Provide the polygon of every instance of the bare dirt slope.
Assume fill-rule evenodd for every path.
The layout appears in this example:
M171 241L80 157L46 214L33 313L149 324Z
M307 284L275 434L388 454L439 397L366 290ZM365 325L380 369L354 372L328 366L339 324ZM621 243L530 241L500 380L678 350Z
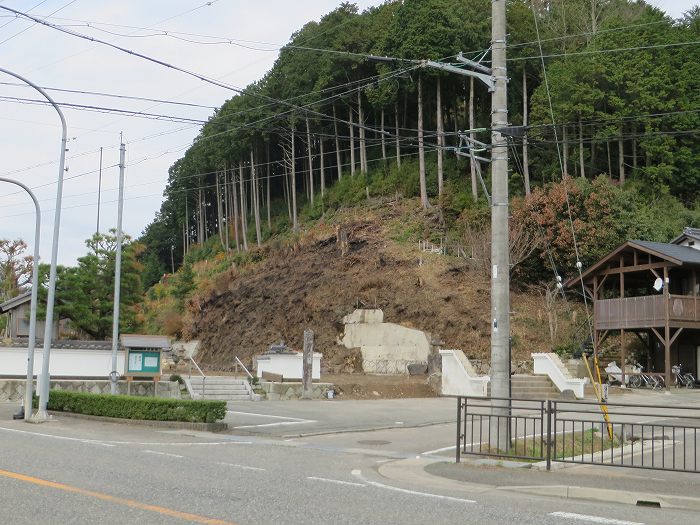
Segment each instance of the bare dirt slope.
M269 345L283 338L292 348L301 349L304 328L315 331L316 350L323 353L329 372L361 371L357 354L335 344L342 331L341 318L358 306L383 308L386 321L427 331L435 338L442 340L446 348L462 348L471 358L484 358L488 350L489 326L488 320L489 296L488 282L470 268L468 260L420 252L416 244L391 241L403 218L384 215L340 221L347 236L347 244L339 243L336 227L323 224L304 236L292 247L265 248L262 261L241 270L233 269L220 277L208 292L195 298L190 305L186 336L202 340L199 358L207 367L224 370L232 366L234 355L247 363L253 355L265 351ZM514 295L514 307L525 314L514 318L515 356L546 348L548 338L537 298Z

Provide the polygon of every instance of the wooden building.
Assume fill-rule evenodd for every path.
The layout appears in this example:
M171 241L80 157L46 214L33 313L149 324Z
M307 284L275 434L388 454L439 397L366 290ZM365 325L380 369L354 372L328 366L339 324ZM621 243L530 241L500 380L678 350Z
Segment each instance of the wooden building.
M8 322L5 336L11 339L29 338L29 324L31 300L31 291L28 291L5 302L0 305L0 314L8 314ZM36 326L36 336L39 340L44 338L45 322L37 319ZM58 321L54 321L53 338L58 338L59 326Z
M612 333L620 333L620 361L626 363L628 337L637 337L646 347L648 359L641 361L647 371L663 374L667 388L673 384L671 367L680 363L684 372L692 372L697 379L700 369L700 230L686 228L682 234L670 243L665 243L631 240L624 243L582 273L583 282L587 294L593 300L594 348L597 353L600 344ZM564 283L569 288L581 287L581 281L577 276Z

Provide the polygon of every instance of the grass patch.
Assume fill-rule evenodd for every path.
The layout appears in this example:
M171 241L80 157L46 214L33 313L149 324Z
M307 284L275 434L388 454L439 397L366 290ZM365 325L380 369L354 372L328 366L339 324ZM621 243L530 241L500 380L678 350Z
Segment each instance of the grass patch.
M47 406L49 410L116 418L140 420L192 422L201 423L213 423L223 419L226 414L226 401L198 400L185 400L162 398L153 398L65 391L61 390L50 390Z

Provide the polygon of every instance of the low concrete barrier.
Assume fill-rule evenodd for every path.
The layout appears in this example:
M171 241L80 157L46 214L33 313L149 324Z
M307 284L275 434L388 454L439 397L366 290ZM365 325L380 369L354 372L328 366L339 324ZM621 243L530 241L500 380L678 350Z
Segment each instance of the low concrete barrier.
M110 393L111 382L107 380L56 380L50 382L50 389L97 393ZM23 398L26 384L26 380L18 379L0 379L0 402L15 402ZM130 395L149 397L154 397L155 385L153 381L131 381ZM157 389L158 397L173 398L181 398L178 382L160 381ZM127 381L119 381L118 386L118 394L127 394Z

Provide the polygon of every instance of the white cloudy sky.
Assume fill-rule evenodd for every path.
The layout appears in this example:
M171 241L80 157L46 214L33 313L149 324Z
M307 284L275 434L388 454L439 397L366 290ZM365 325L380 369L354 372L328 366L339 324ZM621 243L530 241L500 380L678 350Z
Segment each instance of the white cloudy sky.
M82 0L6 0L1 5L30 13L82 32L242 88L268 71L277 56L276 48L288 41L292 32L336 7L341 0L214 0L164 0L105 2ZM101 230L115 226L120 132L127 143L127 179L124 231L137 237L160 206L168 168L181 155L199 131L199 124L129 117L65 108L69 130L68 177L65 184L59 263L72 264L84 251L84 242L96 229L99 152L103 147L103 180ZM57 102L95 105L202 120L233 93L94 43L82 40L17 18L0 10L0 67L22 75L44 87L99 92L198 104L206 107L189 107L53 91L49 92ZM35 189L43 210L41 254L44 261L49 259L60 140L59 116L49 107L15 102L9 98L38 99L36 91L16 86L14 78L0 74L0 176L18 179ZM17 193L14 187L4 183L0 187L0 238L33 239L33 209L27 196ZM232 44L210 45L198 44L156 34L165 31L224 37ZM698 2L694 0L650 0L675 18ZM354 0L362 8L379 4L382 0Z

